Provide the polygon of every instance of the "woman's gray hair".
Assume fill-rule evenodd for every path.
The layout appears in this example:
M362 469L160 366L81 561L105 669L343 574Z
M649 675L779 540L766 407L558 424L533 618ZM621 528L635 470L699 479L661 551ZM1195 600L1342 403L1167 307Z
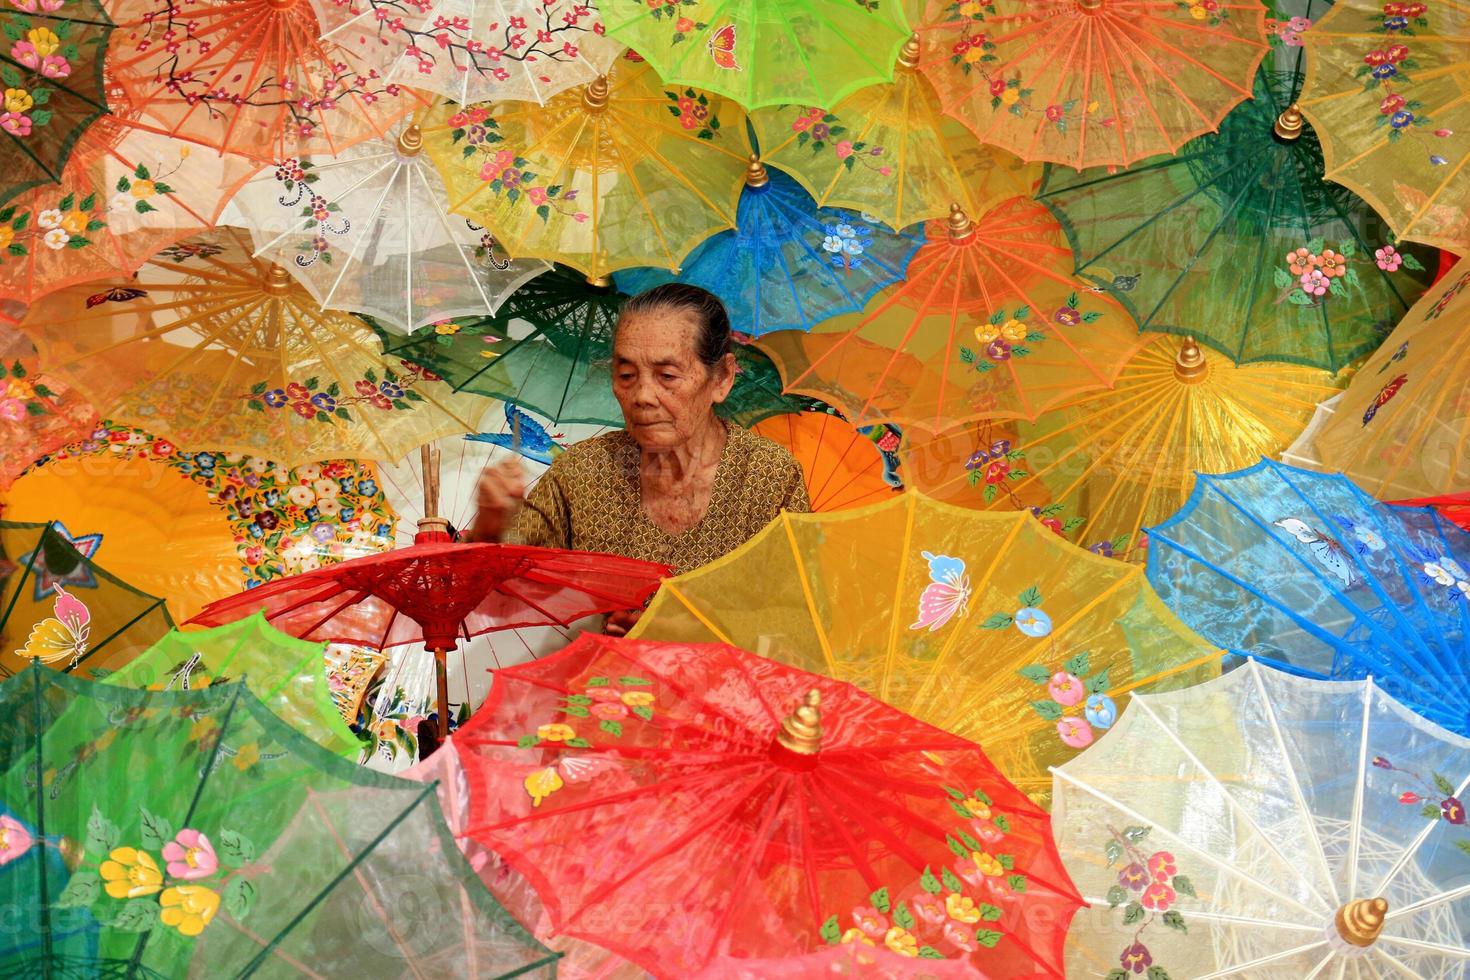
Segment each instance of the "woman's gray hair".
M696 352L699 359L706 367L713 367L721 362L731 350L732 334L728 313L719 298L709 291L697 286L675 282L656 286L629 299L619 311L619 322L631 315L658 312L682 311L693 315L698 325L696 340Z

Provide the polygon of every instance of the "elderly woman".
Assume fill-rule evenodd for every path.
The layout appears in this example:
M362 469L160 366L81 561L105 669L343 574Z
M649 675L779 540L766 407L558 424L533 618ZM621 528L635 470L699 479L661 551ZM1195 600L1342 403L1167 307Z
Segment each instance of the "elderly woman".
M719 418L713 410L732 390L736 371L728 315L717 297L698 287L668 283L628 300L620 312L613 343L612 384L624 418L625 429L584 441L558 457L527 498L518 462L487 472L480 485L478 515L466 538L603 552L668 564L681 572L696 568L732 551L766 526L780 511L807 512L810 506L800 466L784 448ZM637 610L610 615L606 632L621 636L638 620Z

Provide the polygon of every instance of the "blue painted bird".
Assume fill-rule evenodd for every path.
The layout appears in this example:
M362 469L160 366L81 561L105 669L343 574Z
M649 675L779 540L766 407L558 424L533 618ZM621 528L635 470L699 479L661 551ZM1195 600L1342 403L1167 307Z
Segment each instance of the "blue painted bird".
M555 441L565 437L560 433L548 433L547 429L532 416L508 402L504 406L508 431L495 433L477 433L464 436L465 440L491 444L509 449L532 461L548 466L566 447Z

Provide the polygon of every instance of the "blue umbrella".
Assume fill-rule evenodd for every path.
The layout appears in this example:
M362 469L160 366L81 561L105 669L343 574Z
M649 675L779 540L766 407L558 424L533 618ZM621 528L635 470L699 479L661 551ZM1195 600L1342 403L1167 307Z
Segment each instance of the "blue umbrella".
M1178 617L1214 644L1303 675L1337 679L1373 678L1384 690L1429 719L1462 735L1470 735L1470 536L1429 509L1381 504L1341 474L1322 474L1264 460L1248 469L1221 475L1200 475L1193 495L1176 515L1148 532L1148 578Z
M831 316L860 311L875 293L903 279L907 263L924 240L921 224L899 233L859 213L837 208L819 208L811 197L792 177L753 160L737 211L737 228L714 235L689 254L679 273L657 268L637 268L613 274L618 290L632 295L662 283L678 281L703 287L718 296L727 306L735 330L754 336L788 328L808 331Z

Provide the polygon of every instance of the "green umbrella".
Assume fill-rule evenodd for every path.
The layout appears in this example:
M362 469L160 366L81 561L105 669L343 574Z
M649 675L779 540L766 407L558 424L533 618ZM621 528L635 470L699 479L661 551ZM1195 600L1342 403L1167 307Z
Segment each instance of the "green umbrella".
M1188 142L1177 156L1154 158L1121 171L1048 169L1038 196L1060 219L1073 249L1079 274L1121 301L1143 329L1194 336L1240 363L1269 360L1306 364L1334 372L1373 349L1426 288L1430 277L1415 252L1394 241L1386 225L1366 204L1344 188L1324 181L1321 144L1293 106L1303 77L1295 72L1263 71L1256 76L1255 96L1228 114L1219 131Z
M35 658L61 671L100 677L125 665L174 626L163 599L140 591L104 570L92 556L105 546L103 534L70 532L61 522L29 523L0 521L0 676L11 676Z
M261 612L232 623L211 629L169 632L125 668L107 677L106 683L139 689L188 690L239 680L275 714L320 747L334 754L355 759L364 745L343 721L328 688L325 669L325 644L300 640L270 626Z
M0 924L0 977L201 977L554 976L557 955L544 948L498 906L460 853L439 809L434 788L371 772L322 750L277 718L238 681L187 691L140 691L33 668L0 684L0 713L9 721L0 737L0 756L13 761L0 775L0 793L9 815L0 818L0 894L17 895L20 904ZM55 853L65 861L65 872L43 859Z
M508 298L494 317L459 318L423 328L406 337L378 328L388 353L440 375L456 389L502 399L547 417L553 424L574 423L622 426L623 416L611 389L611 341L619 310L628 297L560 265L525 284ZM744 427L770 416L809 409L812 400L783 394L780 376L767 356L753 347L737 343L735 350L739 374L730 396L716 411Z

